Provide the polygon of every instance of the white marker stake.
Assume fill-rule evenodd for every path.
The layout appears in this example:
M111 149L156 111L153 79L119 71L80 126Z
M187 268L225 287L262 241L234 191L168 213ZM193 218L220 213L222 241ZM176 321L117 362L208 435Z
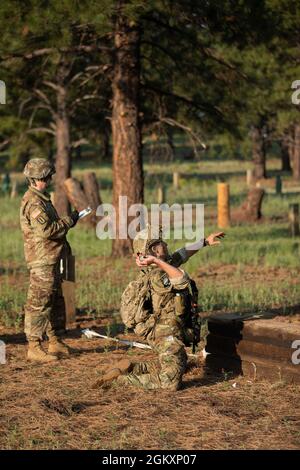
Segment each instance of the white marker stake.
M104 339L110 340L124 344L129 346L136 347L142 349L152 349L150 346L145 344L133 341L123 340L116 338L103 335L100 334L92 330L88 329L83 329L82 332L87 338L91 339L94 337L98 337Z

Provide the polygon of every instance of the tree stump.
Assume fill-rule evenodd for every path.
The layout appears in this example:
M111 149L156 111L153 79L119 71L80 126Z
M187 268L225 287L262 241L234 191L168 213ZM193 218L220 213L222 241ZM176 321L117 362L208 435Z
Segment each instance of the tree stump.
M89 203L90 207L96 210L98 206L102 204L102 203L100 195L98 182L96 176L94 172L90 172L83 175L83 187L84 191Z
M64 186L67 197L69 201L77 211L81 211L89 206L89 201L78 180L74 178L69 178L64 181ZM94 225L93 217L94 211L91 214L85 217L80 221L90 225Z
M87 197L84 192L79 181L77 179L73 178L69 178L65 180L64 185L65 189L68 199L72 205L73 205L76 210L80 211L86 208L89 204Z
M91 214L91 218L94 224L96 225L98 220L97 221L96 212L97 208L102 204L98 182L96 176L94 172L90 172L83 175L83 186L84 192L87 198L89 206L93 209L93 213Z
M249 190L246 200L241 207L241 211L245 219L252 221L256 221L260 219L262 215L261 211L262 203L265 192L262 188L256 187Z

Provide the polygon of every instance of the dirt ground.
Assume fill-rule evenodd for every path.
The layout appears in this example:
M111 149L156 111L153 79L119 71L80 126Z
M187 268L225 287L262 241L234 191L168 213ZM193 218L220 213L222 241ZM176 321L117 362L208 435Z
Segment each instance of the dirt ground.
M115 383L111 387L104 389L92 387L102 374L107 365L126 357L134 361L153 357L151 351L138 350L116 345L103 340L89 340L81 336L81 328L87 326L97 328L100 332L106 320L88 321L79 320L76 328L68 332L65 341L72 349L72 356L51 365L32 365L25 360L26 346L23 334L16 335L11 331L1 329L0 333L7 345L7 365L0 365L0 449L213 449L300 449L300 419L299 386L277 382L251 381L244 377L238 377L227 380L204 369L203 359L190 358L189 368L184 377L184 388L177 392L155 391L145 391Z

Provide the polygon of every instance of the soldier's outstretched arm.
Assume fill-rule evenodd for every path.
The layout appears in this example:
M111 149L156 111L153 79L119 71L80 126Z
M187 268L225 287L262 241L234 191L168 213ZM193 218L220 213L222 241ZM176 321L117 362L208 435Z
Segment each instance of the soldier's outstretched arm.
M220 241L215 239L220 239L225 236L225 232L217 232L209 235L209 236L194 243L186 246L174 252L172 257L173 259L173 265L179 266L184 263L192 256L198 252L201 249L206 246L210 246L217 245L221 243Z
M36 204L30 207L28 217L29 217L31 226L34 228L36 234L42 238L51 239L56 239L63 238L67 233L70 228L74 225L74 221L72 217L68 216L61 218L57 221L51 221L47 213L41 205Z

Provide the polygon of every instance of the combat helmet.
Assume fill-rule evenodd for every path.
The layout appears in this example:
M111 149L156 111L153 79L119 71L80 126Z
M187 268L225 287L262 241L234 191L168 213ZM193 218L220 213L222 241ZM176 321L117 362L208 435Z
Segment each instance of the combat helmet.
M149 250L151 246L155 243L163 241L162 236L162 226L160 225L155 228L148 224L147 224L146 228L137 233L133 241L133 251L136 256L139 253L145 254L149 254Z
M47 160L42 158L36 158L29 160L26 164L24 170L24 175L28 178L39 179L43 179L49 176L51 176L55 173L55 169L53 165Z

